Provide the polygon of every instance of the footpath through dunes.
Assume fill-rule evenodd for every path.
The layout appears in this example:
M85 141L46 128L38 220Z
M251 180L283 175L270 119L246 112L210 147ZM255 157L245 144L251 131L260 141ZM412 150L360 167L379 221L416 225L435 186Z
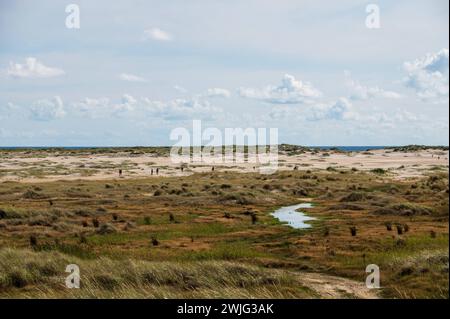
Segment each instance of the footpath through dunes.
M342 299L346 298L367 299L379 299L379 289L370 289L366 287L365 283L352 280L345 278L318 273L298 273L299 280L302 284L315 292L320 298L327 299Z
M177 262L151 262L132 259L116 260L104 257L96 260L81 259L57 252L37 252L26 249L0 249L0 298L116 298L378 298L376 291L365 288L365 283L318 273L309 273L277 269L268 269L240 262L220 261L209 261L181 263ZM67 264L77 264L80 270L80 289L69 289L65 287L66 269Z
M127 151L119 149L113 149L91 154L84 150L58 151L32 150L24 151L0 150L0 181L38 182L64 180L103 180L119 178L124 179L163 176L187 176L192 174L212 171L212 166L204 163L191 163L182 168L177 163L173 163L168 155L164 153ZM406 150L379 149L371 151L347 152L336 150L304 150L296 152L279 151L278 166L278 171L326 169L348 170L353 169L368 171L376 170L385 172L394 178L401 179L424 176L428 170L447 171L449 154L448 150L428 148L411 151ZM215 171L223 171L247 173L252 172L258 172L258 166L253 163L226 163L215 165Z

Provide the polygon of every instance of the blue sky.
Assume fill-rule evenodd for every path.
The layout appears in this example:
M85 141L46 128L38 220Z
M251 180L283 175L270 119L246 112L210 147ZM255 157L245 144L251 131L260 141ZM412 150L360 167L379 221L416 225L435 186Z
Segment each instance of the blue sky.
M222 130L227 127L278 127L280 142L308 145L359 145L448 144L449 136L448 84L449 10L447 0L359 1L232 0L152 1L137 0L99 1L18 1L0 0L0 146L27 146L172 145L168 135L176 126L191 129L193 119L203 120L203 127L216 127ZM67 14L64 9L70 2L80 7L80 29L68 29L65 24ZM366 5L376 3L380 10L380 29L369 29L366 25Z

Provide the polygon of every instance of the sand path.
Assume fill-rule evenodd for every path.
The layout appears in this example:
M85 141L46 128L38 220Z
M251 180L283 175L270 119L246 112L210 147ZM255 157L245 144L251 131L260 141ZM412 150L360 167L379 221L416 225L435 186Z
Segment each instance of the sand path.
M299 277L303 285L309 288L319 295L320 298L329 299L358 298L356 299L379 299L379 289L370 289L366 287L364 283L340 277L333 276L317 273L302 273Z

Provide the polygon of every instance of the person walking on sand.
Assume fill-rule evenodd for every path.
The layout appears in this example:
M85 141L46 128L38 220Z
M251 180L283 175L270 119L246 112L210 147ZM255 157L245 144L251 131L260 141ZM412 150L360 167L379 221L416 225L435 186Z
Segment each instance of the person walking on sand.
M156 175L159 175L159 168L156 168Z
M122 169L119 169L119 177L122 177Z
M213 167L212 165L212 171L216 170L215 169L214 165Z
M152 176L154 172L153 171L153 167L151 170L151 174Z

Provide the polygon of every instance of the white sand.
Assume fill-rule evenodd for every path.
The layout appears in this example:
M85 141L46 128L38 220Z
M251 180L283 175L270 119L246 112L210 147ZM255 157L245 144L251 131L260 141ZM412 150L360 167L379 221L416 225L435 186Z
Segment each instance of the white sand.
M177 176L193 174L195 172L210 172L212 165L203 163L190 163L186 169L182 172L179 164L173 163L169 157L156 157L143 155L137 156L129 156L117 154L94 155L90 156L83 155L36 157L32 157L28 154L19 153L15 158L0 159L0 182L6 181L39 182L59 180L99 180L119 178L118 171L120 167L123 171L123 178L150 177L152 167L156 177L156 167L160 169L159 176ZM377 168L389 170L389 176L401 179L419 177L438 167L443 172L448 171L449 152L429 149L424 151L403 153L386 150L375 150L367 154L360 152L343 153L330 151L322 151L316 154L309 152L296 156L278 155L278 170L293 170L295 165L300 170L326 169L331 166L337 169L348 169L369 170ZM215 164L215 171L258 172L258 165L250 163Z

